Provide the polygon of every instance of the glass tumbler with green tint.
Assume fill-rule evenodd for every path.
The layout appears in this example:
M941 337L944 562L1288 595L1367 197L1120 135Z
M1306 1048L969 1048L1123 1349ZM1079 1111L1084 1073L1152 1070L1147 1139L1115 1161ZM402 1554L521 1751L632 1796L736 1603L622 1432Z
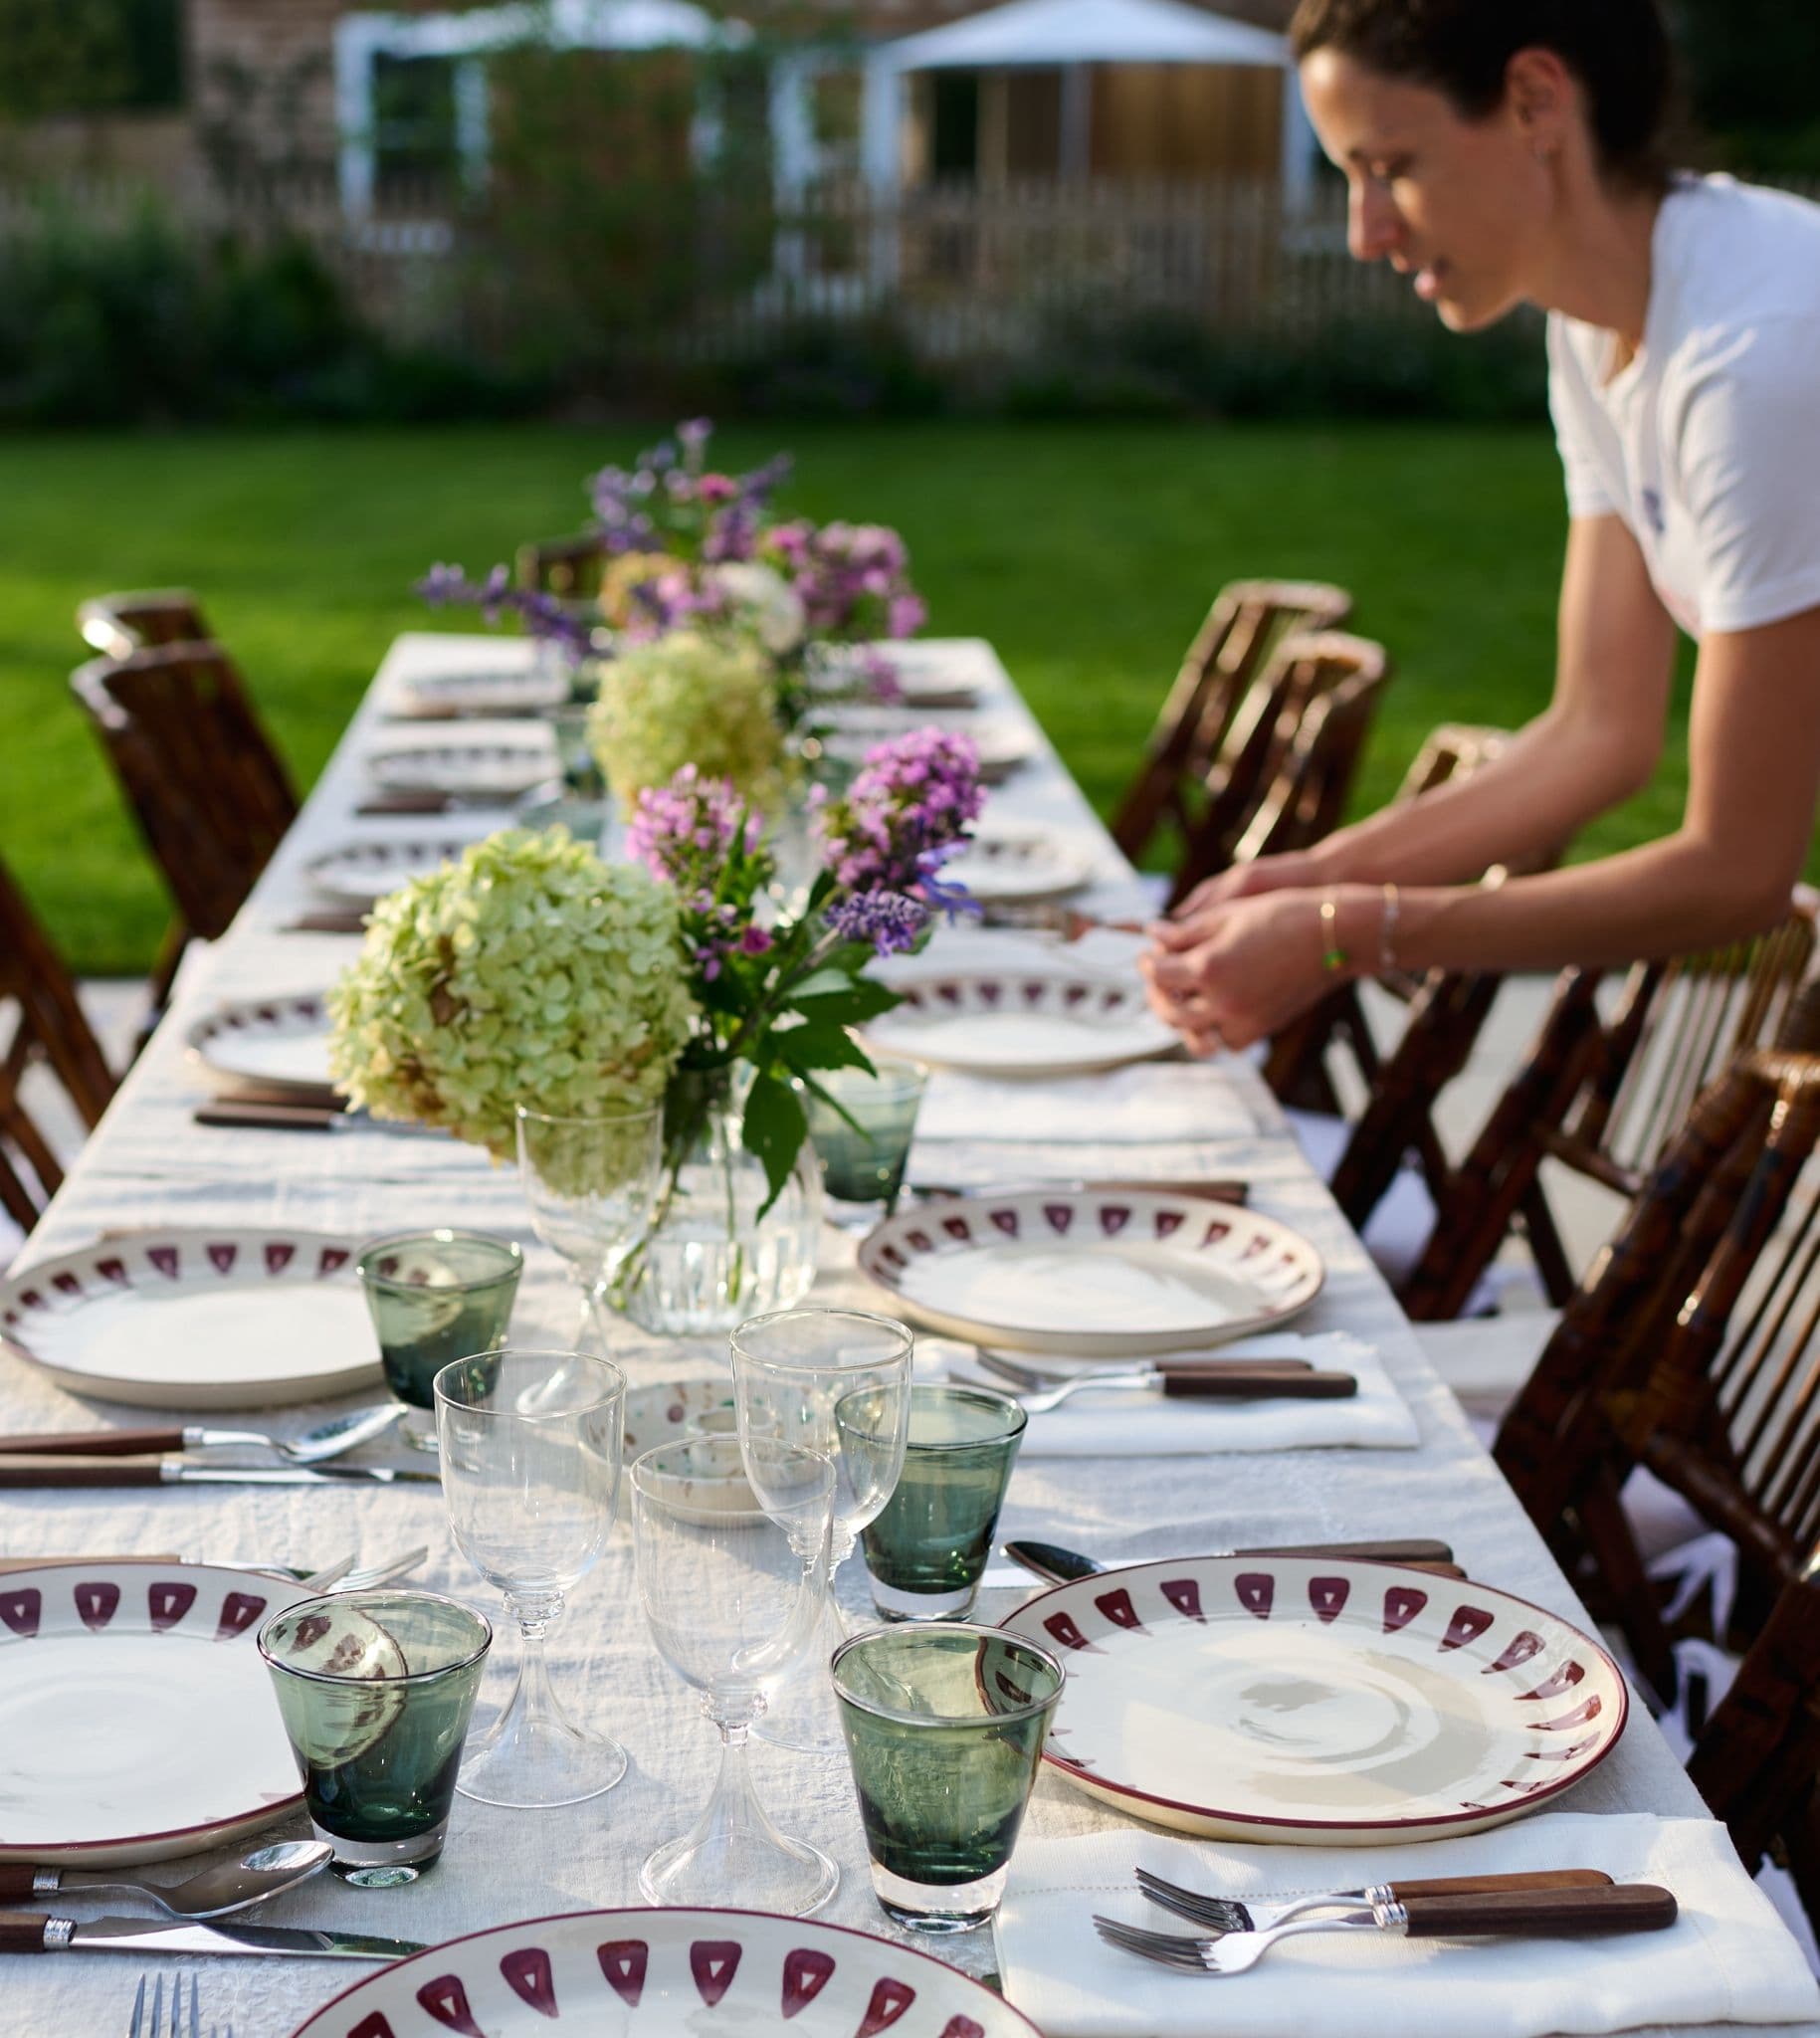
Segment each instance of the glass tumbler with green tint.
M484 1615L440 1594L391 1588L325 1595L297 1603L267 1622L258 1638L303 1783L305 1805L317 1837L333 1847L337 1873L358 1886L385 1887L411 1881L443 1851L466 1733L494 1631Z
M438 1370L456 1361L504 1346L522 1268L522 1251L514 1242L478 1232L440 1228L377 1238L361 1249L358 1270L378 1338L385 1379L393 1394L410 1409L434 1411L433 1383ZM433 1452L437 1446L434 1422L404 1432L416 1447Z
M869 1226L894 1209L902 1186L927 1074L919 1064L874 1055L876 1074L855 1068L819 1072L816 1080L840 1109L811 1094L804 1101L810 1132L834 1222Z
M954 1618L971 1609L991 1550L999 1514L1027 1421L1023 1408L1010 1395L960 1385L931 1383L912 1385L904 1471L883 1511L862 1529L862 1548L876 1608L889 1620ZM845 1398L836 1410L844 1442L863 1438L873 1401L864 1391Z
M833 1656L832 1675L869 1852L875 1893L886 1915L903 1926L933 1933L966 1932L990 1920L1002 1897L1009 1862L1065 1674L1049 1652L994 1629L951 1622L869 1630L847 1642Z

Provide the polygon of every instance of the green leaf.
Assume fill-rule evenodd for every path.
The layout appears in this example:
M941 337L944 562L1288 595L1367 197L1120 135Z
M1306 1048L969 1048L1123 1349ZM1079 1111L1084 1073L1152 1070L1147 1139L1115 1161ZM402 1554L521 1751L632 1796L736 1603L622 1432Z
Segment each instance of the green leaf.
M757 1075L748 1094L743 1119L743 1141L748 1151L759 1157L765 1168L769 1193L758 1214L761 1218L769 1211L784 1187L807 1134L807 1121L799 1098L787 1084L767 1072Z
M849 978L838 988L811 991L801 987L786 1000L786 1008L797 1011L814 1024L854 1025L892 1010L902 1002L902 994L889 986L874 980Z
M819 1019L801 1025L776 1029L770 1036L770 1049L776 1060L798 1076L817 1069L860 1068L873 1073L873 1064L842 1026L822 1023Z

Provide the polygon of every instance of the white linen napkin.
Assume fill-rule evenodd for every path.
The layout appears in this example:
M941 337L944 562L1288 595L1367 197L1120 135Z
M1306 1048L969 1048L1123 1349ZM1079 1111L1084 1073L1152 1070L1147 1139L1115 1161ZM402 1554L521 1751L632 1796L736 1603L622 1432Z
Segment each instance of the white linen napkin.
M1228 1845L1130 1829L1026 1844L1016 1853L997 1928L1006 1998L1052 2038L1521 2038L1615 2032L1649 2024L1792 2023L1820 2016L1820 1992L1794 1940L1742 1869L1723 1827L1711 1820L1561 1813L1538 1815L1488 1834L1400 1847L1332 1848ZM1681 1917L1668 1931L1584 1938L1442 1941L1356 1934L1309 1935L1274 1947L1255 1970L1228 1978L1174 1973L1104 1944L1090 1925L1096 1912L1162 1931L1191 1929L1132 1893L1136 1865L1186 1886L1228 1897L1278 1899L1381 1881L1573 1867L1603 1869L1617 1881L1661 1884L1677 1896Z
M1414 1449L1420 1441L1416 1422L1372 1346L1342 1331L1305 1335L1281 1331L1220 1345L1218 1355L1229 1359L1303 1357L1319 1369L1350 1371L1358 1381L1357 1396L1331 1400L1205 1401L1131 1392L1080 1391L1054 1410L1031 1416L1021 1448L1024 1457L1190 1456L1210 1453L1279 1451L1325 1447ZM926 1336L917 1340L917 1369L934 1378L953 1368L985 1378L969 1346ZM1028 1354L1007 1352L1015 1360Z
M1256 1137L1263 1128L1249 1100L1217 1064L1151 1063L1085 1076L1036 1082L982 1077L940 1070L931 1075L917 1120L917 1140L1067 1140L1127 1143Z

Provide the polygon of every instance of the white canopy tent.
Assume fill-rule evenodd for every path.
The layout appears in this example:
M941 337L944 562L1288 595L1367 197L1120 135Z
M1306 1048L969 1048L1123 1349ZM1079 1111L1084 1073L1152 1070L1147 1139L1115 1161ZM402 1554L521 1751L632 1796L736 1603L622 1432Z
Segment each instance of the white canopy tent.
M908 79L910 73L960 69L985 71L1036 67L1059 68L1063 74L1063 160L1065 167L1086 168L1091 65L1208 65L1278 69L1284 74L1282 172L1286 196L1294 203L1309 187L1314 145L1285 38L1179 0L1005 0L1000 6L878 46L865 59L861 154L867 179L877 192L894 191L900 180ZM772 118L780 184L801 184L814 169L807 157L806 93L817 63L808 57L774 77Z
M467 175L484 177L488 152L488 106L485 59L490 53L534 42L556 48L635 52L669 48L735 48L750 43L751 31L741 23L719 20L688 0L516 0L509 4L459 12L413 14L355 13L340 17L334 37L339 188L344 211L356 217L370 213L374 186L374 65L379 56L447 59L454 64L457 148ZM698 146L711 139L699 122Z

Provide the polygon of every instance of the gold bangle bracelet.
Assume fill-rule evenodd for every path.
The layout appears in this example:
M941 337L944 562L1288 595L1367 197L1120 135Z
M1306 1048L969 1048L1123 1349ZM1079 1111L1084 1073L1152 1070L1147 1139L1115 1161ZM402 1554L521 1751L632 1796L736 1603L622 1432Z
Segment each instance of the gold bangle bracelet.
M1338 939L1338 908L1336 899L1330 895L1321 900L1319 907L1323 971L1332 974L1344 972L1350 965L1350 956Z

